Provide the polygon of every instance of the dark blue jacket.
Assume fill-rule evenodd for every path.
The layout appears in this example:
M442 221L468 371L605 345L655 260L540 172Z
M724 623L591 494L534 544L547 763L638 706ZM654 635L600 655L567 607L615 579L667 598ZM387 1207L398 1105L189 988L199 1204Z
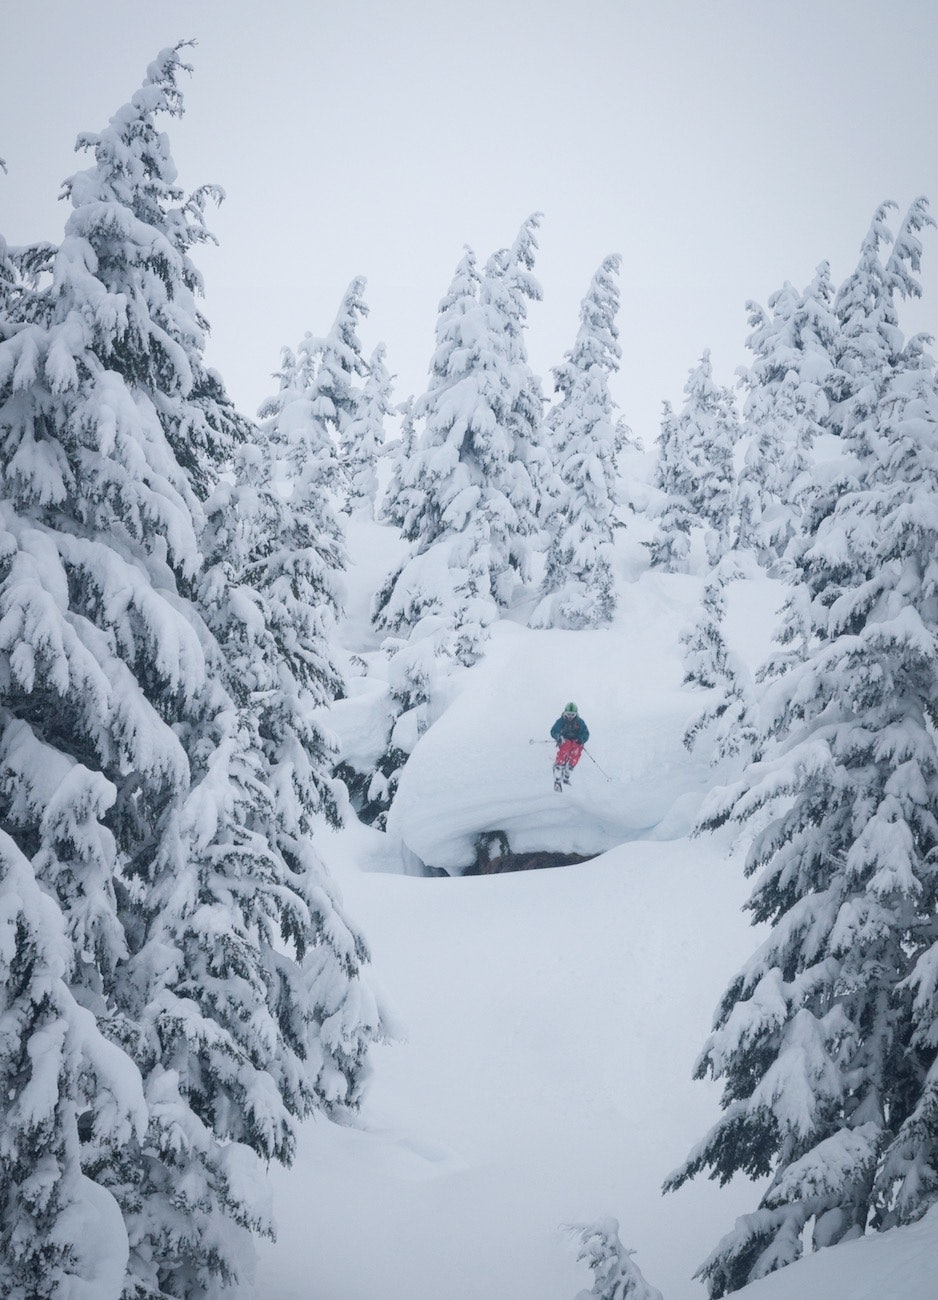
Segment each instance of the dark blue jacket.
M571 718L567 718L561 715L551 728L550 735L558 743L562 740L574 740L585 746L590 734L587 725L581 716L577 715Z

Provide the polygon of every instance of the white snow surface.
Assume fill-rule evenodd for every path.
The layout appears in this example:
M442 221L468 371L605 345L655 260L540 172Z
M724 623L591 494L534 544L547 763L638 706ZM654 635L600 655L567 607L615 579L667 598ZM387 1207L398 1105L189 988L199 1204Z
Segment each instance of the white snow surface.
M507 621L496 624L485 660L468 675L457 699L419 741L404 770L388 822L388 834L425 864L457 874L474 862L474 840L480 831L503 830L517 852L546 849L590 855L639 838L673 838L690 832L700 797L714 779L704 757L690 756L682 743L685 728L701 708L701 695L681 686L683 670L677 637L689 614L668 590L668 580L648 575L622 593L620 613L614 628L585 631L532 631ZM569 789L557 795L550 774L555 750L548 731L569 699L575 701L592 734ZM694 580L669 580L682 594L699 589Z
M701 793L717 778L682 746L683 729L703 705L701 692L683 685L678 635L696 611L700 580L646 573L621 587L618 622L606 632L534 632L506 621L497 626L484 661L461 676L446 709L419 742L404 772L387 835L355 823L318 841L350 914L371 945L375 983L388 1007L395 1040L375 1051L372 1083L357 1127L339 1127L320 1119L304 1126L294 1167L269 1171L279 1241L261 1245L256 1300L571 1300L591 1282L561 1226L615 1216L645 1278L669 1300L705 1300L693 1272L740 1214L756 1208L761 1188L740 1177L724 1188L702 1178L665 1197L659 1187L720 1113L718 1088L691 1078L719 996L761 939L740 910L749 888L729 839L688 836ZM938 1236L934 1214L913 1227L821 1252L737 1294L755 1300L925 1300L936 1295ZM599 855L576 866L492 876L461 876L479 830L505 829L514 849L553 848ZM568 698L577 701L593 732L589 748L611 780L584 758L563 795L550 788L551 746L538 743ZM758 579L734 587L731 604L739 654L762 653L778 588ZM456 873L443 879L405 873L413 856ZM352 568L349 609L363 609ZM373 590L374 552L361 557Z
M668 1297L703 1295L689 1274L754 1194L745 1184L721 1193L704 1183L663 1199L659 1185L715 1116L716 1091L691 1079L693 1062L727 972L747 954L752 939L737 909L744 893L739 872L711 844L629 843L580 866L496 876L431 879L360 870L380 863L384 849L377 831L346 831L331 860L348 908L372 944L375 971L400 1029L401 1040L379 1051L362 1130L341 1129L321 1121L307 1126L294 1170L272 1172L279 1243L262 1254L259 1295L280 1300L486 1300L570 1300L588 1279L564 1241L559 1227L614 1212L643 1272Z
M933 1207L921 1222L819 1251L735 1293L742 1300L933 1300L938 1293L938 1207Z
M81 1177L81 1197L72 1209L71 1239L79 1244L74 1272L65 1282L61 1300L119 1300L123 1290L129 1249L126 1230L120 1208L112 1194L90 1179Z

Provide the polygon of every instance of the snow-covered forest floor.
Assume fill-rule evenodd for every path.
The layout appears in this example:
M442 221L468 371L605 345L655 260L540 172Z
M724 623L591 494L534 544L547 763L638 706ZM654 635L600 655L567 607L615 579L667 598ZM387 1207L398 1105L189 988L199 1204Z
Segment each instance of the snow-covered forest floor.
M409 759L387 835L350 820L342 832L321 834L319 848L372 949L374 976L393 1019L397 1041L378 1049L360 1129L308 1122L294 1168L270 1172L278 1243L262 1247L256 1294L278 1300L495 1300L571 1300L588 1280L560 1226L614 1215L646 1278L670 1300L704 1296L692 1272L738 1215L754 1206L758 1189L740 1176L725 1189L703 1179L663 1197L660 1184L718 1115L718 1088L691 1076L723 987L755 946L756 935L740 910L749 889L730 837L689 835L701 794L715 778L703 756L689 755L681 740L705 695L683 684L679 635L699 609L700 580L645 571L634 531L618 540L619 613L612 628L588 633L536 632L509 621L499 625L482 662L463 674L450 702ZM810 1258L753 1287L752 1296L923 1300L932 1294L938 1249L924 1224ZM506 828L513 846L599 853L580 865L491 876L413 877L413 855L457 871L470 860L474 833ZM551 747L538 744L566 698L575 698L593 731L589 748L612 780L584 758L562 796L550 789ZM727 624L735 649L751 663L764 653L780 588L764 578L735 584ZM362 634L361 610L390 544L386 529L367 524L351 530L347 636Z

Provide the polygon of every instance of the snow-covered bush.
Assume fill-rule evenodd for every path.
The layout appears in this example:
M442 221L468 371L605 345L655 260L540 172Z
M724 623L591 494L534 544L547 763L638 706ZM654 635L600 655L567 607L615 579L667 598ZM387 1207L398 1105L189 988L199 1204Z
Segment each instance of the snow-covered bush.
M574 1300L662 1300L661 1291L647 1283L638 1267L631 1259L635 1252L624 1247L619 1238L619 1222L611 1217L589 1224L571 1225L565 1230L578 1242L578 1261L587 1265L595 1277L590 1291L580 1291Z

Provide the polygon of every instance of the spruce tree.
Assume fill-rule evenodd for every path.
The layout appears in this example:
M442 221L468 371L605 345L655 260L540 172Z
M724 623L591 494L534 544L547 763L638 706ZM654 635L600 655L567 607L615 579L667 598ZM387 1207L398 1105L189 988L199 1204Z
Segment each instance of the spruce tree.
M367 1048L381 1030L379 1013L361 975L369 956L364 942L344 916L313 840L321 819L338 827L341 817L337 783L331 777L336 747L320 718L343 688L329 648L335 631L334 613L324 593L324 565L317 547L318 518L307 513L309 495L284 480L277 442L260 441L240 447L233 466L234 483L221 482L207 505L205 584L217 638L223 649L227 687L237 707L237 722L252 756L250 825L266 852L252 872L253 890L241 900L247 924L266 911L257 937L270 1020L259 1040L290 1114L304 1115L314 1108L339 1117L357 1108L367 1074Z
M370 518L374 517L378 489L377 466L385 441L385 420L395 412L391 402L392 382L385 362L386 350L383 344L375 349L367 365L367 372L360 394L356 410L345 428L344 439L345 472L348 484L345 509L349 512L363 514Z
M511 378L512 392L506 419L512 440L510 460L514 465L514 481L506 488L518 513L518 537L512 562L524 581L529 579L530 561L523 541L533 534L555 489L553 470L544 427L544 399L541 383L529 364L524 334L527 324L527 303L542 301L543 291L533 272L541 214L533 214L522 225L513 245L490 258L481 287L482 300L491 304L496 312L504 343Z
M96 1147L114 1158L126 1143L140 1140L146 1128L146 1111L139 1077L100 1032L92 1012L78 1001L68 984L76 958L59 908L38 883L32 865L9 835L0 829L0 1086L4 1102L0 1139L0 1290L10 1300L51 1300L95 1279L103 1300L120 1295L128 1256L128 1241L115 1200L82 1172L80 1132L93 1129Z
M323 338L307 334L298 349L310 399L313 403L314 413L333 442L337 459L337 504L344 509L350 509L351 481L357 462L363 400L362 389L368 370L358 333L359 321L369 313L364 299L365 277L355 277L344 294L331 329Z
M530 274L537 218L524 226L512 251L494 255L482 277L468 248L440 305L428 388L407 414L384 513L400 521L402 536L412 544L408 558L389 576L373 602L373 623L384 636L392 714L385 751L372 778L375 796L391 800L400 768L429 722L429 708L440 681L457 666L476 663L500 609L510 604L528 573L528 539L536 529L536 497L528 468L529 453L524 443L532 414L522 336L525 299L535 295L536 283Z
M691 750L706 736L713 766L726 758L752 760L757 754L758 741L752 716L755 705L753 685L748 671L737 655L729 649L724 634L727 586L733 581L748 576L737 552L730 552L714 569L704 587L698 619L680 635L685 664L684 683L699 686L712 693L702 713L685 730L684 743Z
M282 483L298 529L304 530L304 545L309 551L305 576L311 599L307 618L335 622L341 611L344 598L344 572L347 562L345 528L339 508L343 495L336 443L330 424L338 410L328 391L334 387L331 375L320 367L321 345L310 335L305 335L295 354L285 347L283 351L279 392L264 401L259 411L262 437L270 458L261 472ZM333 698L342 690L336 668L324 668L326 689Z
M546 524L550 539L541 599L531 618L531 626L577 628L602 626L611 622L615 612L615 588L612 563L613 537L618 499L615 453L619 435L608 385L621 356L615 319L620 305L616 279L621 259L608 256L595 274L580 309L580 325L574 346L554 373L559 400L548 416L560 486L548 509Z
M467 251L441 304L429 386L413 409L419 432L413 479L422 490L422 509L411 513L405 535L414 545L411 557L388 580L375 602L376 626L391 633L412 633L426 613L440 614L453 633L449 648L459 662L469 665L479 657L488 626L511 601L525 572L524 538L533 530L534 491L524 461L516 456L512 408L518 369L510 358L505 312L494 301L490 283L508 272L489 268L487 288L483 289L473 253Z
M918 201L891 242L884 208L877 212L858 267L837 298L844 327L842 398L836 411L844 455L817 477L790 552L796 580L786 608L780 650L763 673L771 683L760 728L764 758L714 800L704 825L757 819L746 870L758 876L748 907L772 932L727 990L697 1070L725 1080L723 1117L667 1184L674 1187L706 1167L723 1182L739 1171L772 1178L757 1210L742 1217L700 1268L719 1297L798 1258L806 1232L814 1248L919 1217L938 1196L934 970L938 964L938 819L938 758L935 683L938 672L938 403L933 366L918 338L905 343L897 323L896 297L918 292L919 232L929 219Z
M205 500L248 429L202 360L205 326L195 303L201 285L188 251L206 238L203 190L188 200L177 187L167 139L155 124L159 114L181 114L181 48L161 52L140 89L99 135L81 137L95 163L65 184L73 209L51 267L53 282L32 301L27 318L0 336L0 463L3 543L0 547L0 820L15 849L7 857L60 913L65 945L60 977L108 1046L98 1063L90 1029L82 1047L91 1060L63 1053L48 1141L78 1163L99 1204L119 1203L129 1242L125 1295L205 1296L237 1282L250 1265L250 1230L270 1228L257 1192L257 1157L290 1159L295 1115L354 1102L357 1050L334 976L355 982L364 952L355 938L321 942L334 923L327 895L270 831L275 821L290 833L272 790L273 764L238 646L251 595L204 558ZM45 938L23 925L14 970L38 970ZM61 1243L51 1217L38 1221L34 1254L52 1257ZM5 1111L0 1142L16 1145L16 1116ZM61 1180L74 1188L74 1166L64 1162Z
M684 473L682 429L671 403L665 399L662 405L654 478L654 484L662 495L656 510L656 527L652 539L646 543L653 566L662 567L672 572L687 572L690 566L692 517L685 494L689 486Z
M666 406L656 484L665 496L656 533L650 544L653 562L678 571L686 571L691 559L691 540L696 530L702 530L707 562L712 568L731 547L735 539L734 516L734 448L739 436L739 424L732 392L714 383L709 351L705 350L697 367L691 370L684 388L685 400L677 416Z
M750 366L739 371L745 392L741 437L745 450L736 489L739 547L752 549L761 564L778 573L788 543L796 531L802 497L809 484L812 450L819 435L828 430L836 376L835 361L839 324L833 310L833 293L827 263L819 265L814 281L800 294L788 283L769 299L768 311L753 303L748 304L751 331L746 343L755 357Z
M390 461L391 467L388 483L377 512L378 521L392 525L405 537L410 537L413 533L415 525L414 521L423 507L423 495L415 476L416 431L413 411L414 399L412 394L395 408L400 417L400 427L398 436L387 443L382 452Z

